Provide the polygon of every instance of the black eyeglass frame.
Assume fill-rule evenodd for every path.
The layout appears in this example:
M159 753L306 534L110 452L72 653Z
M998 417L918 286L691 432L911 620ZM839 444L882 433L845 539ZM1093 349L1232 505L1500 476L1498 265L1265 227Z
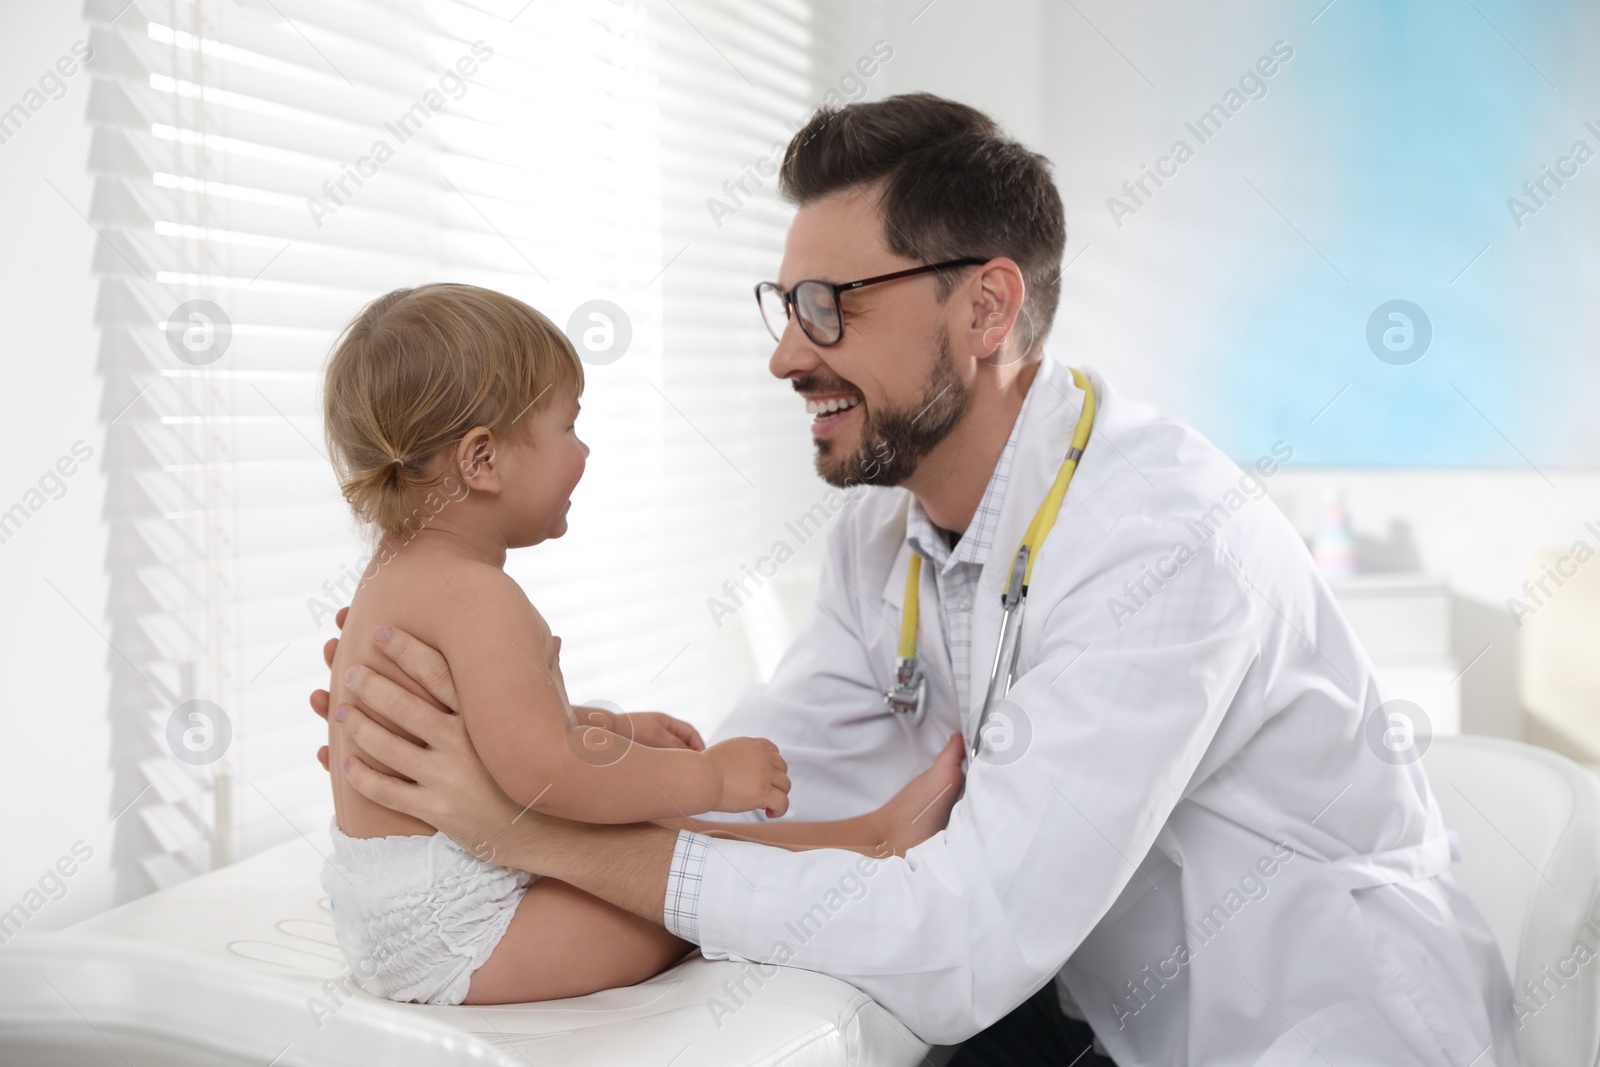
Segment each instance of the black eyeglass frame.
M936 271L984 264L990 260L986 257L969 256L844 283L831 283L818 279L803 279L794 283L787 292L771 280L757 283L754 290L762 320L775 341L781 340L780 333L774 333L772 324L768 322L762 297L763 291L769 289L777 294L783 302L786 322L791 318L797 320L805 336L820 347L833 347L842 341L844 329L844 314L839 295L867 286ZM807 283L824 286L830 290L839 325L838 336L830 341L821 340L812 333L805 318L799 314L795 291Z

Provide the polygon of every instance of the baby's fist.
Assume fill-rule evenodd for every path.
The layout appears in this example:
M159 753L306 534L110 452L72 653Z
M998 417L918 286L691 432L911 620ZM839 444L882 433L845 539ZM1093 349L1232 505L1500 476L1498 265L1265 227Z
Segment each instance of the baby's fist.
M720 775L721 786L718 800L710 810L729 813L761 809L770 817L779 817L787 811L790 785L786 762L771 741L761 738L741 737L727 740L706 749L703 753Z

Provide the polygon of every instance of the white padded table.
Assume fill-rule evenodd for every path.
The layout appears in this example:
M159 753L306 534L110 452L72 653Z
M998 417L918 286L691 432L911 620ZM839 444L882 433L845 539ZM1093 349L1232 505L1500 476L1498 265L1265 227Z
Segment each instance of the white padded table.
M708 1004L716 996L729 1003L722 983L740 978L742 965L695 958L639 985L562 1001L526 1005L446 1007L391 1003L360 991L335 1002L324 985L349 973L333 937L327 900L318 880L327 834L283 844L246 861L138 900L54 934L17 938L0 953L0 1063L58 1064L244 1064L301 1067L352 1064L524 1067L610 1065L787 1065L915 1065L930 1048L853 985L821 974L783 967L730 1014L715 1018Z

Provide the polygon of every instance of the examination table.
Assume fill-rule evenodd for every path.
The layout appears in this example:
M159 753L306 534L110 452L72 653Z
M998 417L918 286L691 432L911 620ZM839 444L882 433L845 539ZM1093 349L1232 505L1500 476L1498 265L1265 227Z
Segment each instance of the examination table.
M477 1065L646 1065L650 1067L868 1065L910 1066L922 1062L929 1047L867 996L847 983L818 973L785 968L731 998L723 983L740 979L744 965L693 958L642 984L572 999L531 1005L441 1007L394 1003L338 988L350 973L334 941L327 901L317 877L329 843L326 832L280 845L242 862L137 900L58 932L16 939L0 953L0 1062L35 1065L161 1064L165 1067L246 1064L262 1067L381 1064L387 1067Z

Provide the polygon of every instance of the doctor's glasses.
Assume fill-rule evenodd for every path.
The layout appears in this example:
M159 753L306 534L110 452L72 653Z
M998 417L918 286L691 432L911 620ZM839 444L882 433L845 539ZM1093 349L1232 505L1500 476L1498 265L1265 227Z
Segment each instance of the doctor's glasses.
M840 294L867 286L936 271L983 264L989 260L982 257L965 257L844 283L834 283L811 279L799 281L787 292L770 280L755 285L755 293L765 325L775 341L780 340L792 310L797 315L802 331L816 345L826 347L837 345L842 338L843 318Z

